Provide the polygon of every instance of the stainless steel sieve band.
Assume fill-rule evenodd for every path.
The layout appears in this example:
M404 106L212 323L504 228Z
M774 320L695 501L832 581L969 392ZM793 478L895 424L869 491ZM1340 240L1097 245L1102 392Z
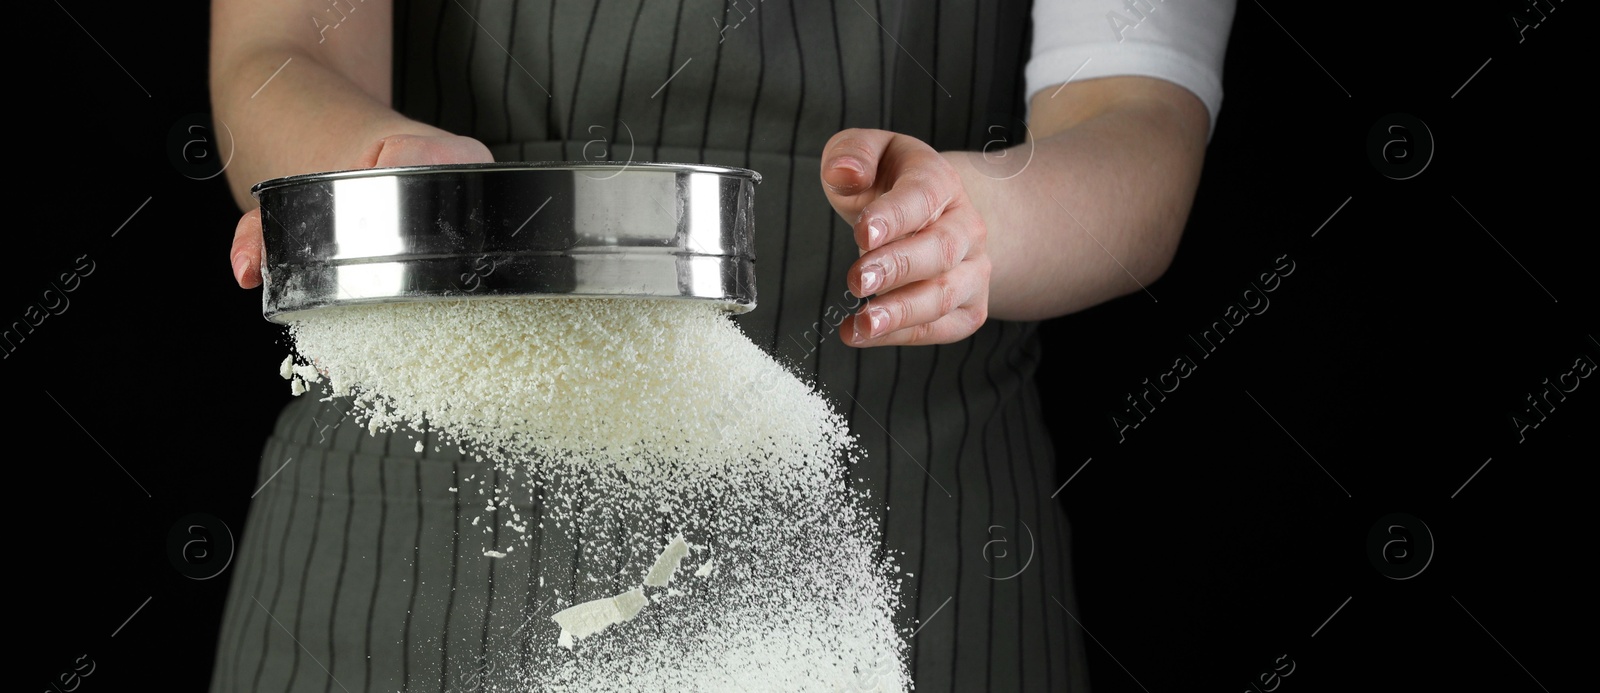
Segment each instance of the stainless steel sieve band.
M687 299L718 302L734 313L755 308L753 193L760 174L744 169L688 163L508 163L390 168L300 175L260 182L251 191L261 204L264 239L263 316L275 322L289 322L292 313L329 306L441 299L549 296Z

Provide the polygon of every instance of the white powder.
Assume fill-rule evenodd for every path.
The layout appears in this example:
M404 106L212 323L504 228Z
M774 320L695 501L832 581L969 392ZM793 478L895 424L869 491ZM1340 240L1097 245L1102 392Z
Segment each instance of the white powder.
M286 356L279 369L279 374L283 379L288 380L294 376L294 356Z
M680 534L661 552L650 569L644 581L644 586L666 587L674 576L682 560L689 552L689 546Z
M857 456L845 424L823 398L755 345L716 307L698 302L554 298L445 301L330 308L304 314L289 329L299 356L328 380L331 394L351 396L354 416L371 430L424 430L497 467L496 484L477 481L483 510L512 515L517 534L501 533L499 539L528 546L541 589L549 572L565 610L515 631L490 632L489 656L504 664L479 690L491 693L542 691L723 690L848 691L868 672L887 682L882 690L906 690L905 643L891 618L898 601L892 563L878 561L878 525L849 486L846 468ZM578 545L583 563L543 564L540 554L563 542ZM688 581L672 579L691 549L715 552ZM538 532L527 533L512 498L539 504ZM504 557L512 547L491 546L491 534L483 535L486 556Z
M697 569L694 574L698 577L706 577L712 574L715 567L715 563L714 559L709 559Z
M561 639L570 649L572 638L582 639L613 625L633 619L649 602L641 586L613 597L593 600L570 607L555 614L551 617L562 629Z
M424 446L423 442L419 440L414 447L414 452L419 453L423 452Z
M297 351L328 375L334 394L353 394L363 413L383 431L430 421L437 428L516 457L538 454L589 467L608 466L633 479L682 488L725 481L729 471L741 475L753 465L810 467L778 478L794 481L823 474L833 452L847 445L847 429L822 398L741 335L734 324L709 305L683 301L579 299L443 301L330 308L309 313L290 327Z
M307 364L293 367L293 373L309 383L316 383L320 381L321 377L314 365Z

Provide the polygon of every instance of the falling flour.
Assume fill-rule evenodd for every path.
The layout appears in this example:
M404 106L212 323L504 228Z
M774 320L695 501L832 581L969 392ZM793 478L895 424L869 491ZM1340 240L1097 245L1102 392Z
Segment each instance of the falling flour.
M347 397L354 417L373 432L407 430L435 435L495 469L492 478L459 478L459 508L469 513L469 496L491 521L458 533L461 541L483 541L479 560L498 565L495 581L536 578L542 601L529 594L509 629L485 629L485 656L502 664L475 688L490 693L537 691L742 690L807 691L858 690L862 676L874 676L880 690L907 690L905 641L892 616L899 602L891 559L879 558L878 524L850 484L846 470L859 456L844 421L823 397L755 345L714 305L683 301L548 298L442 301L329 308L302 314L289 327L296 354L279 367L298 389L315 382L324 398ZM691 580L678 574L691 555L699 566Z
M689 554L689 546L681 536L677 536L659 555L646 576L644 582L646 586L663 587L668 586L683 558Z
M705 577L711 575L715 567L714 559L709 559L694 572L697 577Z
M612 625L633 619L649 601L642 588L636 588L612 597L593 600L570 607L555 614L552 618L562 629L558 642L560 646L571 648L574 638L585 638Z

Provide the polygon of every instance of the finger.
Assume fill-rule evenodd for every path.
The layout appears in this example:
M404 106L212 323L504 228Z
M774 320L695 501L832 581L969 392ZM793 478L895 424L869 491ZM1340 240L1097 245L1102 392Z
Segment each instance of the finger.
M987 290L990 268L987 256L964 261L953 270L935 278L914 283L882 295L870 302L865 308L849 318L850 326L840 328L847 343L856 346L877 346L884 338L897 332L910 330L914 333L908 338L914 341L925 338L929 325L961 309L975 304L987 306Z
M488 163L493 161L492 155L484 144L472 138L450 135L394 135L382 139L370 146L357 164L360 168L409 166L466 163Z
M850 345L865 348L891 346L920 346L955 343L969 337L982 327L987 317L987 303L964 305L935 321L899 330L877 339Z
M493 161L492 155L485 145L473 138L449 135L445 136L401 136L388 138L376 160L375 166L380 167L472 163L488 163Z
M875 294L889 292L912 283L937 277L954 269L965 260L974 247L982 247L986 229L980 217L969 210L960 213L948 214L918 234L896 240L864 254L851 268L846 280L855 295L864 298Z
M861 209L870 200L874 185L878 178L879 165L884 152L896 133L881 130L855 128L843 130L833 136L824 147L821 162L821 178L824 190L835 209L845 220L853 222L859 217Z
M916 142L921 150L896 152L897 144L891 142L889 157L894 160L892 187L863 206L859 219L854 225L856 243L864 250L871 251L895 240L917 232L939 219L963 193L962 183L958 175L946 160L924 144ZM881 167L878 175L885 175Z
M236 281L242 288L249 289L259 286L262 280L260 268L262 257L262 231L260 209L256 208L244 214L237 224L230 252L230 261Z
M915 232L934 219L960 195L961 181L947 160L926 143L913 137L882 130L851 129L838 132L824 147L821 170L824 191L834 209L852 225L858 246L869 251L892 239Z

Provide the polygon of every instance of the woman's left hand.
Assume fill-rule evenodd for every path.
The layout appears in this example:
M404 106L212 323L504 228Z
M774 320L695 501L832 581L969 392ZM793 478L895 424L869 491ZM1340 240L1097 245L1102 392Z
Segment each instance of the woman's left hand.
M824 148L820 175L824 191L835 210L851 225L862 256L847 272L847 284L856 297L873 298L839 327L845 343L856 347L953 343L972 335L987 319L991 265L986 249L986 226L972 203L957 171L941 153L914 137L881 130L849 129L834 135Z

